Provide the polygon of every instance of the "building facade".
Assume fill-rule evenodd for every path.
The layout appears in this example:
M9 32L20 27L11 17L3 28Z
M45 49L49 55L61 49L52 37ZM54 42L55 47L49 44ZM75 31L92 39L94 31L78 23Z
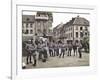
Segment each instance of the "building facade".
M23 41L31 39L35 39L35 37L36 35L40 37L44 35L45 35L49 36L51 32L50 28L52 27L53 17L52 18L52 13L50 12L41 12L39 11L35 14L37 15L22 15L22 35L23 39L22 37Z
M35 15L22 15L22 39L25 40L32 39L34 37L32 37L35 33Z
M54 26L53 33L53 37L54 35L53 39L56 40L60 40L62 37L61 38L62 34L62 29L64 28L62 28L64 24L62 23L58 24L55 28Z
M89 25L90 27L89 21L82 17L77 16L77 17L72 18L69 22L65 23L61 28L61 31L60 36L62 37L60 37L62 41L67 42L74 42L72 41L78 42L82 40L83 40L84 37L89 37ZM55 31L57 31L56 29Z
M52 26L53 19L52 14L53 13L47 12L37 12L36 16L35 17L35 25L36 23L35 32L36 30L35 34L36 32L38 36L43 36L43 34L47 35L47 37L50 33L50 29Z

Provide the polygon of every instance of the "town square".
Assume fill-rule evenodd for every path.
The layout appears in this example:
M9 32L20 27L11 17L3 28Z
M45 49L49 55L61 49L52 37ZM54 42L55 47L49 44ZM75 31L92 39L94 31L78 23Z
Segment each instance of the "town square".
M89 42L90 42L89 38L90 34L89 27L90 27L90 23L86 16L85 15L87 14L83 14L82 17L78 14L73 16L74 15L68 15L68 13L59 13L43 11L36 11L31 14L32 15L25 14L24 10L22 16L22 68L25 69L45 68L49 68L66 67L76 67L85 66L89 66L90 52L89 48L90 46ZM62 18L58 20L59 15L61 17L62 15ZM68 18L67 20L67 16L71 16Z

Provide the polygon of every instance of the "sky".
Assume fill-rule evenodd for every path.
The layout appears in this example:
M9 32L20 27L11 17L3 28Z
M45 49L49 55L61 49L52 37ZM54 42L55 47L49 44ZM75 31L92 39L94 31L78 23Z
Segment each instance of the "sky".
M62 23L64 24L68 22L70 21L68 20L72 20L71 19L78 16L83 17L90 21L90 15L86 14L75 14L61 13L52 13L53 15L53 19L52 28L53 28ZM28 12L24 11L23 14L24 15L36 15L36 12L30 12L26 11Z

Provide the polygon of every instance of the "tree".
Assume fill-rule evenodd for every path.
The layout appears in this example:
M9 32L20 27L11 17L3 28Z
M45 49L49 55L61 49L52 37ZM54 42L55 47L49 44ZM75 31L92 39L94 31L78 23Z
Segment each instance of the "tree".
M86 53L87 51L89 54L89 37L84 37L82 41L82 45Z

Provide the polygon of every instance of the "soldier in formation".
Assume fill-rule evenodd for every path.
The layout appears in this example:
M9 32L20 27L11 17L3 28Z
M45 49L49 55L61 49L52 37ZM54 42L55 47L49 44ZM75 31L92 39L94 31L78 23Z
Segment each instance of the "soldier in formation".
M71 56L72 54L72 49L74 53L74 56L76 56L77 52L78 49L79 57L80 58L82 58L82 50L81 52L82 48L82 44L81 43L78 45L75 44L77 43L73 44L71 42L69 43L65 43L61 41L59 42L54 41L48 42L46 44L46 42L42 40L38 41L39 40L36 41L34 43L28 44L26 46L26 53L27 51L26 62L27 64L32 63L33 63L33 66L36 66L37 64L37 57L35 56L38 56L38 60L41 60L42 62L46 62L48 58L48 54L51 58L52 57L58 56L60 59L62 57L63 58L66 56L64 55ZM48 46L48 50L47 48Z

